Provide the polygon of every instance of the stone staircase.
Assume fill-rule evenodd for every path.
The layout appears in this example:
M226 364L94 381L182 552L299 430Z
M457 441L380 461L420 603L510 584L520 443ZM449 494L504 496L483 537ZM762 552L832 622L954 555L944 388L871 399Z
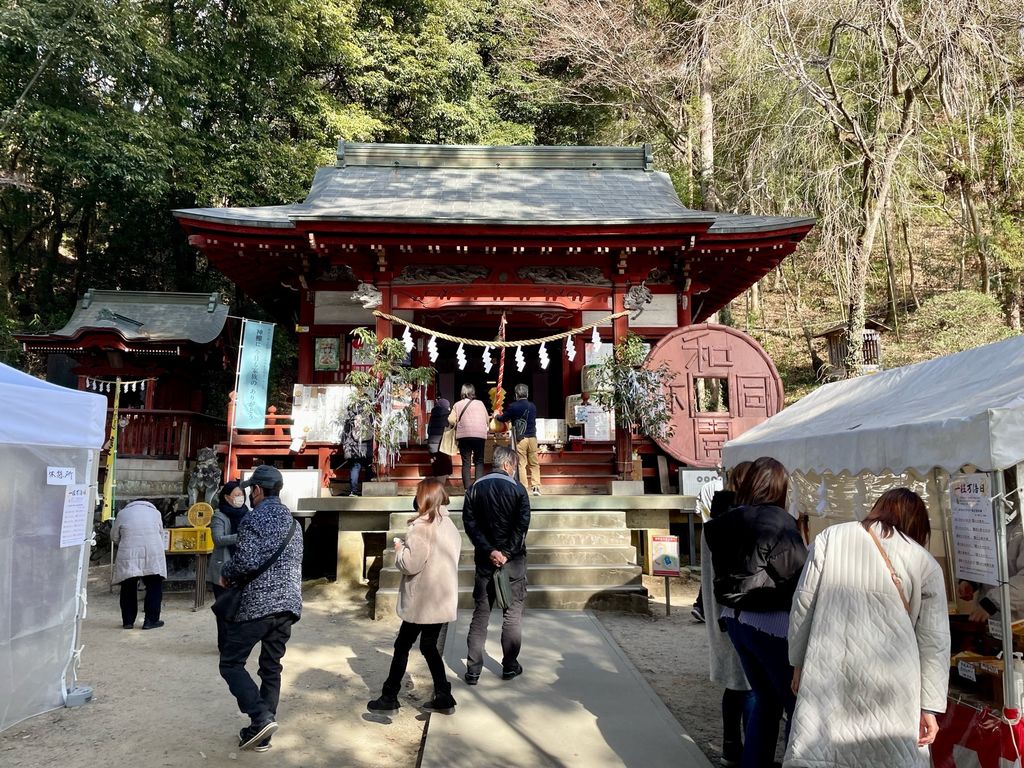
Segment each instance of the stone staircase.
M531 524L527 539L529 588L526 607L533 608L617 610L637 612L648 612L647 590L642 583L641 567L637 565L624 510L588 508L586 496L545 495L531 498ZM406 535L409 512L390 514L390 527L375 602L375 616L380 617L394 615L401 573L394 566L394 552L390 545L391 538ZM472 545L463 530L463 546L459 567L459 608L471 608L474 571ZM454 523L462 531L461 498L452 498L451 515Z

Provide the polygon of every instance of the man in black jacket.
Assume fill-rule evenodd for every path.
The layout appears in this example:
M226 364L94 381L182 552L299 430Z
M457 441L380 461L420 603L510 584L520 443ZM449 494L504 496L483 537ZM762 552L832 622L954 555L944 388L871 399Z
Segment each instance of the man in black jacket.
M493 471L476 482L466 494L463 509L463 524L475 550L474 612L468 635L467 671L464 679L470 686L478 683L483 663L483 653L490 613L496 598L493 577L497 568L503 568L509 574L512 596L511 604L503 610L502 643L502 679L511 680L524 671L518 661L521 644L521 619L527 591L525 542L530 522L530 504L526 489L515 481L516 455L512 449L499 445L494 450L492 462Z

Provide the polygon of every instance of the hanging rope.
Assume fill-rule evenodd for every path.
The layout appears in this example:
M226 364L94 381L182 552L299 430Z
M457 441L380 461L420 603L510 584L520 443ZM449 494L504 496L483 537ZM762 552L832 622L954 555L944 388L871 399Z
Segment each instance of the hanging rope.
M524 340L506 341L502 338L498 340L480 340L467 338L435 331L425 327L417 325L405 319L375 310L373 315L402 325L416 331L450 341L467 345L481 347L491 346L501 348L504 354L504 349L544 344L570 337L609 323L618 318L628 315L630 311L624 311L608 315L592 323L560 333L544 337Z

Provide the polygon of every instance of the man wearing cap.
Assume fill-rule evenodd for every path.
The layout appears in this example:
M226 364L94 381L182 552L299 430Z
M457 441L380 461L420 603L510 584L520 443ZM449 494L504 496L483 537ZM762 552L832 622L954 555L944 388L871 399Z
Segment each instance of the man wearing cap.
M278 727L276 716L281 686L282 658L294 623L300 619L302 606L301 590L302 534L288 509L280 500L283 478L280 471L269 465L259 465L239 487L250 488L251 510L239 524L236 548L231 562L223 568L221 586L243 585L240 607L233 621L228 621L218 669L242 711L252 722L239 733L239 749L262 752L270 748L271 737ZM256 643L261 644L258 673L263 684L258 687L244 666ZM269 562L268 566L257 577L252 576Z

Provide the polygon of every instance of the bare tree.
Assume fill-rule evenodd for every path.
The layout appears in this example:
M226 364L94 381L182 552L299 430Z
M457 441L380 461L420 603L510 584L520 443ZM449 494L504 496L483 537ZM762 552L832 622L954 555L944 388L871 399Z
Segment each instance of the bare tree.
M984 82L998 62L1004 32L1021 22L998 13L1006 9L995 0L927 0L911 5L892 0L771 0L730 6L737 20L759 32L772 60L773 69L798 86L805 103L815 105L826 133L812 129L801 137L816 143L826 139L825 149L833 154L833 168L817 169L826 185L839 192L829 200L844 211L826 222L825 238L845 246L849 268L848 318L849 336L847 370L852 376L859 370L862 358L866 290L875 240L908 146L923 122L941 109L964 108L975 94L985 92Z

